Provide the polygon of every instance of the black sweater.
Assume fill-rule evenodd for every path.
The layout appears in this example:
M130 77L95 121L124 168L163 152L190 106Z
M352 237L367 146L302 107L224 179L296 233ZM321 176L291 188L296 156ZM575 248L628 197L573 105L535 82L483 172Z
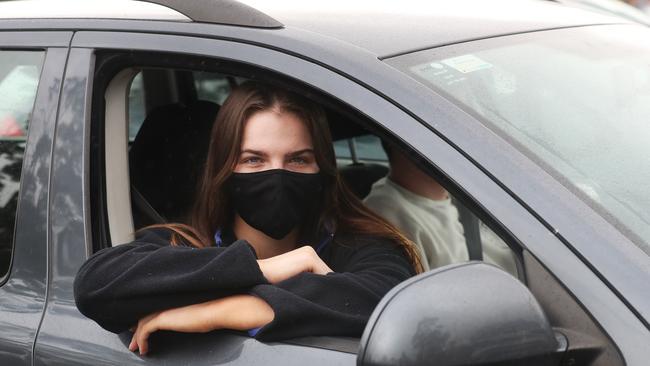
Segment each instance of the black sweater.
M202 302L239 293L248 293L264 299L274 310L274 320L259 330L255 337L262 340L278 340L301 336L330 335L360 336L371 313L378 302L393 286L413 275L414 270L401 248L386 240L366 237L343 238L337 237L318 253L322 259L334 272L326 275L303 273L276 284L269 284L259 268L254 250L245 240L238 240L225 247L212 247L199 249L183 246L170 246L170 231L166 229L148 229L140 232L135 241L102 250L90 257L81 267L75 279L74 288L76 304L81 312L109 331L120 333L137 324L139 319L153 312Z

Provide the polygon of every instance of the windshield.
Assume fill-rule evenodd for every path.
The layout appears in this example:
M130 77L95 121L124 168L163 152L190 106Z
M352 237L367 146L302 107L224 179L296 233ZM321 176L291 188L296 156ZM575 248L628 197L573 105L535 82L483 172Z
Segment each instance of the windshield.
M462 104L493 130L510 141L590 205L646 252L650 254L650 29L633 25L572 28L496 38L433 49L399 57L386 61L431 88Z

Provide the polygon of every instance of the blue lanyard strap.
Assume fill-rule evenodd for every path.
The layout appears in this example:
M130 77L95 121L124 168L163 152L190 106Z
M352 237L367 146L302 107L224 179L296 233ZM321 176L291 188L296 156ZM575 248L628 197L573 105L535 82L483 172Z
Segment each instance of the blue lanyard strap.
M334 236L334 233L328 233L321 241L316 248L316 251L319 255L323 249L331 242Z
M222 234L221 229L217 229L214 235L215 242L215 246L217 247L221 247L223 242L222 239Z

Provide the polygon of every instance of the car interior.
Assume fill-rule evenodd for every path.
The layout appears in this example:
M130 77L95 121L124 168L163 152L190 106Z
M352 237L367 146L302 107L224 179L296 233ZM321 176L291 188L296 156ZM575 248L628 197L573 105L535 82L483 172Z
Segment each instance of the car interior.
M484 255L483 242L487 239L500 241L514 260L511 268L503 268L528 286L549 313L554 326L579 330L569 330L569 339L584 342L579 351L584 360L614 360L616 353L613 345L575 301L536 259L511 238L503 228L427 160L408 148L404 142L382 129L362 114L332 97L271 72L220 60L212 62L198 57L127 53L117 54L99 52L97 56L91 123L91 201L93 240L93 251L131 241L135 231L148 225L169 222L186 222L196 194L198 176L205 161L211 128L221 105L231 90L246 80L263 80L297 91L321 104L327 114L340 173L351 190L360 198L366 197L375 182L388 174L390 165L380 144L383 138L401 149L420 167L448 190L458 210L466 241L470 260L482 260ZM314 340L309 337L288 342L348 352L355 352L359 341L342 338ZM602 358L603 351L611 356ZM573 309L570 315L566 309Z
M130 183L130 194L135 230L149 225L170 222L186 222L196 191L198 178L207 153L210 131L219 109L219 103L223 102L230 90L247 79L218 73L177 70L166 70L143 68L134 77L129 90L129 147L128 156ZM340 174L350 189L361 199L368 195L374 183L388 174L389 164L378 137L358 122L360 117L352 116L333 108L327 108ZM471 259L482 259L479 224L479 219L459 201L455 200L468 244L468 250ZM166 95L160 90L170 90Z

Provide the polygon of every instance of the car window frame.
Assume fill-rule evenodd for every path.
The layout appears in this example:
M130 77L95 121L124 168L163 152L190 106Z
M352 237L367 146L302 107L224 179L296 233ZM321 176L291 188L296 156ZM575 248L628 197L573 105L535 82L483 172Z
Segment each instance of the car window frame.
M430 160L431 166L446 174L445 179L463 189L462 194L480 203L479 209L492 214L491 219L509 229L507 233L530 249L544 264L554 268L570 267L576 280L562 278L566 286L581 300L589 304L589 310L597 315L603 308L604 299L607 299L607 310L611 311L612 304L622 310L618 317L629 324L631 318L625 307L583 262L579 259L532 214L488 175L446 140L383 95L340 72L288 53L259 46L231 41L174 35L161 35L130 32L104 32L80 31L75 36L71 59L73 63L69 69L84 89L75 98L81 98L82 109L62 117L67 121L79 116L89 125L90 107L89 99L92 88L93 49L132 49L154 52L161 51L194 54L233 59L239 62L249 63L287 75L325 93L332 95L378 122L378 127L399 138L403 137L402 143ZM82 252L84 257L92 247L91 236L85 231L90 225L90 213L87 208L89 189L86 177L80 176L82 186L73 199L84 209L80 212L72 212L76 228L63 228L55 234L53 251L67 245L69 250ZM39 341L45 352L38 355L41 360L62 355L46 352L56 346L55 325L64 318L55 318L57 307L60 313L66 313L78 327L80 334L100 334L95 324L77 314L69 294L62 290L58 293L58 302L50 305L43 324L45 331ZM127 352L123 340L114 336L101 348L113 356ZM73 276L80 263L77 259L65 264L52 280L56 281L65 276ZM88 142L83 140L79 149L87 164L89 156ZM579 283L586 280L594 285L587 294L579 290ZM241 344L245 344L249 352L253 347L267 347L245 338ZM63 185L60 173L54 184ZM544 243L536 242L535 237L544 238ZM85 340L77 338L72 341L81 342ZM66 208L60 204L55 207ZM81 164L82 169L89 168Z

